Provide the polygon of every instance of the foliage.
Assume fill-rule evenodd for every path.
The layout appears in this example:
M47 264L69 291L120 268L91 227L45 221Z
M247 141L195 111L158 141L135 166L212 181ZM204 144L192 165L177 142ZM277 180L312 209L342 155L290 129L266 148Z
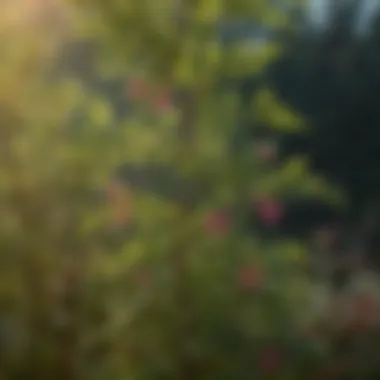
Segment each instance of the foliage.
M107 95L82 80L56 70L60 63L51 60L52 50L40 45L41 35L30 34L30 41L10 35L7 43L1 45L5 59L0 75L9 79L1 97L1 207L4 222L0 229L2 281L0 285L1 325L1 375L8 379L210 379L242 379L254 377L306 378L326 363L332 348L329 299L333 296L324 281L319 287L309 274L306 248L296 240L276 239L246 225L252 210L271 231L283 216L281 194L316 190L302 160L293 161L269 175L268 156L253 147L235 153L230 145L243 112L239 96L232 89L220 89L223 81L243 75L252 62L255 76L260 77L265 64L262 51L247 50L245 46L224 47L219 40L218 21L250 15L260 23L279 21L282 28L284 19L267 1L216 1L182 2L167 0L158 3L106 1L77 3L80 23L86 23L84 38L74 24L73 36L94 43L97 64L90 82L104 70L128 79L125 95L130 111L125 115L117 113ZM255 127L276 110L275 124L299 123L272 104L252 122ZM309 330L322 324L321 340L306 336ZM164 173L156 192L152 192L152 174ZM119 181L126 163L128 186ZM19 42L21 56L14 56L12 46ZM368 320L359 319L366 329Z

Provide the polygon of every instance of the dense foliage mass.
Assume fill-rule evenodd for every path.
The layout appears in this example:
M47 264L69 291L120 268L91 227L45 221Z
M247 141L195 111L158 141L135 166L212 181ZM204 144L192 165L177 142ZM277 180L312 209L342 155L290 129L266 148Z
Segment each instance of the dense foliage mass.
M286 133L302 131L310 124L310 116L277 89L268 73L272 63L287 57L286 43L297 32L291 15L268 0L192 1L164 0L158 2L101 0L90 3L79 1L59 10L69 16L63 24L49 23L39 30L25 20L2 24L0 111L0 205L3 221L0 227L0 376L8 380L157 379L242 380L254 377L276 379L335 378L350 373L364 378L377 375L378 277L359 272L342 291L331 287L330 241L334 239L331 229L320 229L312 250L295 237L308 236L310 228L299 234L301 226L290 225L296 212L284 200L300 198L344 205L344 189L336 188L309 167L307 159L298 156L280 160L274 137ZM287 40L256 41L230 38L242 17L259 28L270 27ZM313 212L315 228L326 218L318 205ZM50 20L49 13L38 21Z

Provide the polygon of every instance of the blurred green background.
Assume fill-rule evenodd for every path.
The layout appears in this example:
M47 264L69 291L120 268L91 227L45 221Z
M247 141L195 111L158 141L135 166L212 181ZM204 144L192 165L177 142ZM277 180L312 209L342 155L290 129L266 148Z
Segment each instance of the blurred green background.
M378 379L380 346L379 211L380 113L378 109L380 81L380 45L377 1L365 0L159 0L17 0L0 2L0 306L0 380L125 380Z

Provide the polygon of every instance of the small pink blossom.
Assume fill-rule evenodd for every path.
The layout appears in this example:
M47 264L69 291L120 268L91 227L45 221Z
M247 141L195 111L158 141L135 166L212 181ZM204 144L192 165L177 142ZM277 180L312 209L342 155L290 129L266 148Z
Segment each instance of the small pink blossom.
M261 163L267 164L268 163L272 163L277 157L277 146L274 142L270 141L263 141L254 144L254 149L257 156Z
M112 181L108 186L106 190L106 192L107 200L111 203L119 201L120 199L124 199L127 191L126 186L121 183L122 182L116 181Z
M331 226L326 225L320 227L316 229L313 235L314 241L316 246L321 248L322 250L326 250L331 248L337 240L338 239L339 231L335 228Z
M205 230L211 235L221 236L225 235L229 233L231 229L231 222L229 216L226 212L212 212L206 216L205 223Z
M241 288L247 290L253 290L258 289L261 285L263 280L263 276L261 271L256 267L243 267L238 273L238 283L240 287Z
M364 328L371 327L375 326L378 321L377 309L375 299L370 295L359 295L354 302L355 302L354 307L353 325L360 329L360 327Z
M260 354L259 359L259 366L262 372L267 373L272 373L278 371L283 362L283 356L281 351L277 349L273 348L269 348L271 349L266 349Z
M159 113L163 113L168 111L172 108L173 104L172 95L170 90L164 89L165 90L160 90L153 99L151 104L153 109Z
M284 214L284 210L283 205L272 199L268 198L264 198L257 201L256 207L259 218L261 222L268 226L275 227L283 218Z
M309 325L304 327L300 331L303 337L309 340L315 340L318 336L318 329L314 326Z
M140 288L145 289L150 285L151 281L151 277L149 273L145 271L142 271L138 273L137 274L135 277L135 284Z
M127 92L129 97L134 100L142 100L148 96L150 90L146 80L140 77L139 77L132 79L129 83L127 88Z

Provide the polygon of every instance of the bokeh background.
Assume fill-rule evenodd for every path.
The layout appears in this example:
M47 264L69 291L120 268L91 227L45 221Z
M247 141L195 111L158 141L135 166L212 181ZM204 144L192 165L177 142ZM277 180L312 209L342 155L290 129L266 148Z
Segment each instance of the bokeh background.
M380 108L380 2L374 0L33 0L1 0L0 11L0 380L117 380L380 379L380 223Z

